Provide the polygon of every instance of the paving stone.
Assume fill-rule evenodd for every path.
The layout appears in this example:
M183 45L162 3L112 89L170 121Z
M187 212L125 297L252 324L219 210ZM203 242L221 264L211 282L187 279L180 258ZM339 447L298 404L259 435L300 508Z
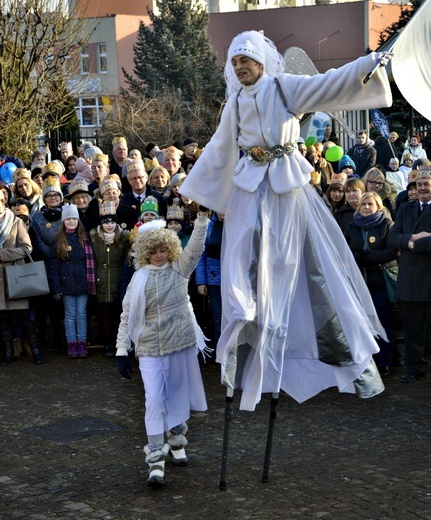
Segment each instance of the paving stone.
M93 350L90 359L74 362L59 354L46 352L47 364L39 366L18 361L0 369L0 382L3 398L0 404L0 485L0 519L36 520L65 519L145 520L178 519L269 520L323 519L340 520L431 520L431 379L405 386L399 383L400 369L385 381L386 391L376 399L364 400L331 389L300 405L282 394L275 429L269 483L261 483L270 401L266 394L254 413L238 411L239 393L234 396L234 413L231 428L226 491L219 491L220 470L224 420L224 389L219 382L219 367L211 362L201 366L209 407L208 412L193 415L189 423L189 467L178 468L166 462L167 486L159 491L150 490L146 485L147 471L142 450L146 442L143 427L143 391L136 363L133 381L124 381L117 373L115 361ZM77 424L85 416L96 424L116 426L112 431L102 429L86 436L79 430L69 430L67 438L45 438L27 432L60 424Z

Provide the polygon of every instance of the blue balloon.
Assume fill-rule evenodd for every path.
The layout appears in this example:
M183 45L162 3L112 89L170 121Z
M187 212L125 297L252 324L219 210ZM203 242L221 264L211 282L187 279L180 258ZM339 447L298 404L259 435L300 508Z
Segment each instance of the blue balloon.
M0 179L6 183L10 185L13 181L13 173L17 168L17 167L14 163L10 162L6 162L1 166L0 171Z

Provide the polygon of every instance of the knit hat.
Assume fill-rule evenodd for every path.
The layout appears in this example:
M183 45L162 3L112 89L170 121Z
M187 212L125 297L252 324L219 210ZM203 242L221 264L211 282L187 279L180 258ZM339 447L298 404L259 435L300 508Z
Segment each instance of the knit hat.
M78 210L76 205L72 204L64 204L62 208L62 223L66 219L70 218L74 218L79 219L79 215Z
M44 180L49 176L57 176L59 179L61 175L58 164L52 161L42 167L42 177Z
M145 213L150 212L159 217L159 207L158 202L156 198L152 196L149 196L144 200L140 207L141 216Z
M179 199L174 199L174 203L173 202L172 206L168 206L166 220L167 223L171 221L180 221L180 222L184 221L184 211L182 207L175 203Z
M154 143L149 143L146 147L145 149L148 155L154 148L158 148L156 144Z
M233 39L229 48L227 61L231 62L232 58L239 55L246 56L265 66L265 53L262 44L262 33L255 31L246 31L238 35Z
M38 176L38 175L42 174L42 170L40 166L40 164L33 163L31 166L31 178L34 179L34 177Z
M49 193L54 192L60 195L61 201L63 200L63 194L61 190L60 182L59 182L58 178L52 176L48 174L49 176L44 179L43 186L42 196L44 200L46 196Z
M95 154L103 154L102 150L89 141L86 142L85 142L81 145L81 149L84 153L85 158L88 159L93 159Z
M187 137L183 142L183 147L185 148L186 146L193 145L198 146L197 140L192 137Z
M338 164L338 171L341 172L345 168L352 168L355 173L356 171L356 166L354 162L351 158L351 157L347 155L343 155L339 161Z
M187 176L184 172L180 172L172 176L170 183L171 189L174 185L178 184L181 185L184 180Z
M99 210L100 222L101 224L109 222L117 222L116 209L116 207L115 202L111 201L107 201L100 204L99 205Z
M65 171L65 167L63 163L60 160L56 159L51 162L57 166L57 170L61 176Z
M65 197L65 198L70 199L75 195L80 193L84 193L89 194L88 185L86 182L81 179L76 179L78 180L74 180L69 184L68 193Z

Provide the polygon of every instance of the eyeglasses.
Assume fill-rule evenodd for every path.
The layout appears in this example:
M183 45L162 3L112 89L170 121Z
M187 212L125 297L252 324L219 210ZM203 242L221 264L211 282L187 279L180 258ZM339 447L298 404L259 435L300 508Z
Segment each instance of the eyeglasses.
M139 176L141 177L129 178L130 183L131 182L140 181L144 181L145 179L145 177L143 176Z
M376 186L383 186L384 184L384 182L374 181L370 181L372 180L368 181L371 185Z
M50 195L46 195L45 198L53 199L54 198L61 198L60 195L56 194L48 194Z

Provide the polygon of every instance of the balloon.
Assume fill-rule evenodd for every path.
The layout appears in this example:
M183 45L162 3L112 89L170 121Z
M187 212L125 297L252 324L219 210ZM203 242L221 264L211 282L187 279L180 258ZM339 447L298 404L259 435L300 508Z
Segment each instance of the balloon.
M329 148L326 152L325 157L328 161L332 162L336 162L340 160L344 153L344 152L341 146L334 146Z
M17 167L14 163L10 162L6 162L1 166L0 171L0 179L6 183L10 185L13 181L13 173L17 168Z
M314 136L310 136L306 139L305 143L307 147L309 147L313 145L317 142L317 138Z

